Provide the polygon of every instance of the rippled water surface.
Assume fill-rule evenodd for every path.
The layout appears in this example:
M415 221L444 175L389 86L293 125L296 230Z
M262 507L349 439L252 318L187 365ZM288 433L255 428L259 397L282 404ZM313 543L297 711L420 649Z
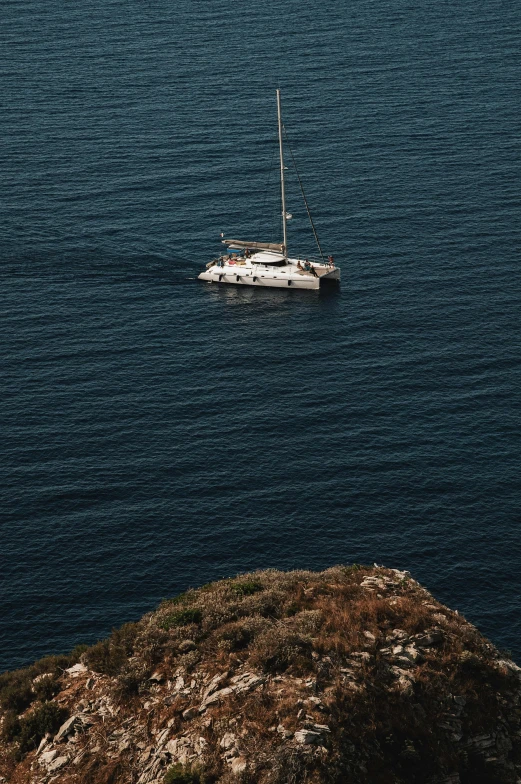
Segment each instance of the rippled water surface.
M363 1L276 2L89 0L79 4L22 0L3 4L0 31L0 122L2 477L0 668L19 666L41 655L95 640L188 586L259 567L314 568L354 561L407 568L442 600L463 612L500 646L521 657L520 495L520 159L521 7L515 3ZM284 118L325 250L334 254L342 269L342 287L330 292L260 291L198 283L196 273L219 249L219 232L277 241L275 86L283 88ZM310 253L310 236L295 183L289 180L290 248Z

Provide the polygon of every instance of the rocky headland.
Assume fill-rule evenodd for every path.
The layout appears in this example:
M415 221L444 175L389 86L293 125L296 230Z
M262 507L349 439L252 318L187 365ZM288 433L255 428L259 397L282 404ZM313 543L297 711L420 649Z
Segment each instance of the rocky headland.
M338 566L322 572L268 570L215 582L166 601L139 621L115 630L109 639L66 656L47 657L26 669L0 675L0 783L21 784L318 784L513 784L521 781L521 668L505 657L462 616L439 603L406 572L379 567L353 567Z

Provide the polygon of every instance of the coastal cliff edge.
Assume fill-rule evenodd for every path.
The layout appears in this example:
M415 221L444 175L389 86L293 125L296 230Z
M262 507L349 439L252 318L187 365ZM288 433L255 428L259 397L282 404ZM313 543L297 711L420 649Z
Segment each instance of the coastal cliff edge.
M440 603L406 572L384 567L336 566L322 572L265 570L215 582L165 601L139 621L114 630L109 639L62 656L49 656L24 669L0 675L0 782L11 784L394 784L512 784L521 783L521 668L501 653L464 617Z

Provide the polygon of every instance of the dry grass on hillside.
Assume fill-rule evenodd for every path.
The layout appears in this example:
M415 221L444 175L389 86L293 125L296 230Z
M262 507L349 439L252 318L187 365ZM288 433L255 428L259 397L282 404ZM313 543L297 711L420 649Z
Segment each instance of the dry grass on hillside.
M43 661L29 669L0 676L0 701L4 742L0 763L14 782L51 782L53 761L46 770L33 751L47 731L54 735L59 715L79 716L77 726L57 742L49 739L44 747L62 753L55 784L143 784L147 782L283 784L299 783L424 784L428 781L467 784L514 784L521 771L520 745L509 740L521 727L519 712L519 678L515 667L502 662L496 649L461 616L443 606L405 573L379 568L338 566L322 572L266 570L217 582L162 602L156 611L113 632L110 638L68 658ZM67 675L67 668L80 659L88 668L80 674Z

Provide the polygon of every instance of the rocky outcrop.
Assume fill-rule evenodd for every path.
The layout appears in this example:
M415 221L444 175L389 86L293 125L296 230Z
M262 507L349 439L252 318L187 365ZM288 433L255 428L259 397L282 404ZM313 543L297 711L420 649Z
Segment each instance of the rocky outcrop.
M138 623L118 629L109 640L75 655L78 660L67 667L54 667L51 659L31 674L30 689L22 672L0 677L3 739L0 758L2 781L17 784L96 784L231 783L284 784L307 782L369 784L515 784L521 781L521 668L504 657L461 616L440 604L406 572L389 569L338 566L320 573L266 571L214 583L165 603ZM18 713L16 688L23 689L28 706Z

